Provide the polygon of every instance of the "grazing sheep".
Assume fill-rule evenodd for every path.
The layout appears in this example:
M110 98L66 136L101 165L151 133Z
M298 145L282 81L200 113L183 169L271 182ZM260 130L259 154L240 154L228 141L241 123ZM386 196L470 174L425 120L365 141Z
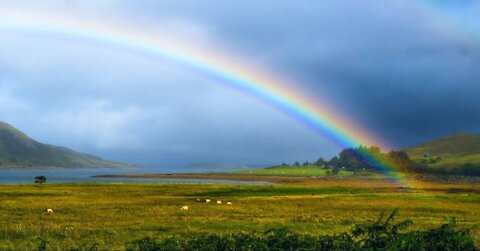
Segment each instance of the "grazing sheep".
M205 201L206 203L210 203L211 202L210 199L206 199Z
M222 201L218 200L217 199L217 204L222 204Z
M195 201L200 202L200 199L196 198L198 199Z
M227 205L232 205L233 203L229 201L228 200Z
M49 213L53 213L53 209L47 209L46 212Z
M181 207L181 210L185 210L185 211L189 210L189 207L188 206L185 206Z

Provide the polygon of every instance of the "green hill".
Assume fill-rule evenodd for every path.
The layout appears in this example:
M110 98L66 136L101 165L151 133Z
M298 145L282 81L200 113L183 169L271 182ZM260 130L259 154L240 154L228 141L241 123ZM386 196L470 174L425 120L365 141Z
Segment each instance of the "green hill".
M412 159L420 163L428 164L428 167L449 169L461 167L466 164L471 164L476 166L480 166L480 134L466 133L462 133L449 136L430 142L419 145L405 150Z
M95 156L79 153L69 149L61 147L39 143L33 140L23 133L6 123L0 121L0 169L11 168L21 169L22 168L69 168L92 167L133 167L130 165L104 160Z

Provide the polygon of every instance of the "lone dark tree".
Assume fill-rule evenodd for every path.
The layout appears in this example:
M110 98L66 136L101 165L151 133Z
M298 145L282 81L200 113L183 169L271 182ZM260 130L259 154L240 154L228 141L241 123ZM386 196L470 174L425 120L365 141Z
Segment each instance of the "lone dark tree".
M43 184L44 183L48 180L47 179L45 176L36 176L35 179L35 183Z

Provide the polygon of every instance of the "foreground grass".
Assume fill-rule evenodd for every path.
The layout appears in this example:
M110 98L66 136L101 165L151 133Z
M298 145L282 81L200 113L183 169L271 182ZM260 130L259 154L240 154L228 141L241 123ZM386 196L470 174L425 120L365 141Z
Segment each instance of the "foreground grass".
M406 251L415 250L452 250L473 251L477 250L468 230L456 229L454 221L426 231L402 231L409 227L413 222L408 220L396 223L394 222L395 210L387 217L382 214L377 221L366 224L357 225L349 232L345 232L334 235L311 235L294 233L284 228L274 228L262 233L255 232L230 234L203 234L178 237L174 236L160 241L147 237L132 243L128 250L134 251L183 250L250 250L254 251L287 250L402 250Z
M439 189L426 191L418 190L408 193L385 187L355 186L345 182L345 186L290 186L200 185L128 184L57 184L35 185L12 185L0 186L0 235L0 249L29 250L38 247L39 238L46 240L48 249L61 250L88 247L96 243L99 249L123 250L128 243L149 236L158 239L189 234L210 233L218 234L254 231L261 231L280 226L301 234L333 234L349 230L353 225L375 220L381 211L390 211L399 206L398 220L411 219L415 222L413 229L430 229L448 221L452 217L456 217L458 228L470 228L477 245L480 245L480 191L477 186L467 190L456 191ZM233 205L196 202L207 198L224 201L232 201ZM185 211L179 210L182 205L188 205L191 210ZM54 214L46 214L46 208L54 209Z

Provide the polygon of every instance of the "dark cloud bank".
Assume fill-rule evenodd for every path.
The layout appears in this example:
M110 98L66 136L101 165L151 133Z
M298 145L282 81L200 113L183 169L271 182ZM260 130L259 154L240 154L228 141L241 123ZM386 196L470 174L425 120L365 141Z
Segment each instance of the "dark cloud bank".
M240 2L218 1L184 1L180 3L156 1L110 2L93 11L91 1L71 3L51 2L51 6L113 16L152 25L170 23L223 45L297 81L301 88L318 95L318 99L326 99L352 120L399 149L454 132L480 132L480 47L468 33L450 33L430 15L412 4L397 2L379 4L375 1L244 1ZM335 144L252 97L215 82L178 69L167 61L147 59L141 56L91 44L26 34L0 32L0 118L13 124L41 141L68 146L114 159L159 167L187 166L191 163L271 164L299 160L313 160L321 155L329 158L339 150ZM470 13L479 6L472 2L453 9L451 15L461 12ZM470 24L480 29L480 23L473 20ZM16 6L21 8L27 5L27 1ZM438 8L439 14L449 10ZM44 6L34 6L41 11Z

